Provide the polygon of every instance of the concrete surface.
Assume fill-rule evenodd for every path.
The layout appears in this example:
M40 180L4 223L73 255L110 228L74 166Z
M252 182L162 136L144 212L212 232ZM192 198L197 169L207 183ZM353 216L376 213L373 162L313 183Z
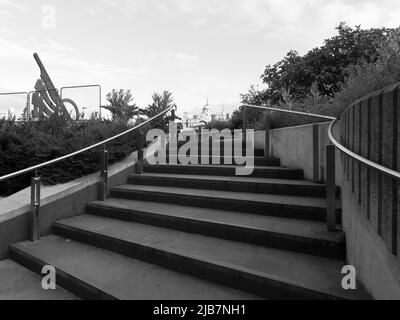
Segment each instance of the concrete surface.
M365 218L365 214L358 204L357 200L351 192L351 187L349 183L345 183L343 187L343 227L346 231L347 251L347 256L348 262L356 268L358 278L362 281L366 288L375 299L389 299L400 300L400 277L399 258L395 257L386 249L385 244L381 238L377 235L376 231L369 221Z
M5 260L0 262L0 300L74 300L78 298L59 287L55 290L44 290L41 285L42 277L25 268L12 260Z
M344 263L337 260L257 246L249 244L220 239L147 225L88 215L84 215L62 221L62 223L76 230L81 230L86 233L104 236L104 240L109 239L117 239L118 243L126 242L151 248L152 252L166 252L163 259L177 255L212 264L224 266L230 269L240 270L245 274L256 274L261 277L279 279L284 282L291 285L318 291L326 294L344 298L367 298L362 289L351 291L344 291L341 286L342 276L341 271Z
M186 275L135 259L130 258L113 252L56 236L49 236L35 243L27 242L14 246L29 255L35 257L52 265L67 275L70 281L79 280L104 293L116 299L133 300L232 300L260 299L258 297Z
M326 208L326 199L322 198L308 197L301 197L281 195L258 194L254 193L236 192L234 193L227 191L204 190L184 188L169 187L151 186L124 185L113 188L113 190L119 190L119 189L136 191L149 192L153 194L160 193L177 194L187 196L208 197L212 198L229 199L241 201L252 201L260 203L266 203L288 205L303 207ZM340 208L340 200L337 203L337 208Z
M304 177L308 180L313 180L313 124L307 125L275 129L270 131L270 151L272 156L280 158L282 166L296 168L300 168L304 170ZM329 122L325 123L319 123L319 169L321 181L325 181L326 176L325 161L326 146L330 144L328 133ZM342 182L342 168L340 155L338 151L336 153L336 183L339 187ZM255 133L255 149L264 149L265 131L259 131ZM340 120L334 129L335 138L339 139L340 127Z
M92 207L136 211L140 211L149 213L177 218L191 219L201 221L206 221L220 224L236 226L244 229L246 228L298 236L302 237L336 242L341 240L341 233L328 232L324 223L313 221L291 219L265 216L242 212L236 212L204 208L198 208L186 206L162 203L111 198L104 202L97 201L90 204Z
M100 180L99 172L89 175L67 183L53 186L42 186L41 191L41 231L42 235L46 235L51 234L52 222L64 218L84 213L85 209L87 203L98 199L98 184ZM29 239L30 233L30 188L27 188L7 198L0 200L0 260L8 259L8 248L10 244L17 243ZM127 176L135 172L137 153L135 152L123 160L109 167L109 187L126 183ZM153 143L148 149L151 151L156 147Z

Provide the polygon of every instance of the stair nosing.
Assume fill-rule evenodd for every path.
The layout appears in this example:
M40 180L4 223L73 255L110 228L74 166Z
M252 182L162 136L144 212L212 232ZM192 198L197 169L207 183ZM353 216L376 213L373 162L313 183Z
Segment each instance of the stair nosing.
M192 188L185 188L162 186L161 188L165 190L152 190L154 191L146 190L139 190L142 188L134 188L141 185L124 184L126 185L122 185L114 187L110 190L111 192L115 191L128 192L151 193L150 192L162 194L166 195L171 194L178 195L186 198L190 197L193 198L209 198L218 200L250 202L275 206L284 206L288 208L304 208L327 209L326 205L321 206L319 205L310 205L281 203L279 202L264 201L252 199L238 199L233 196L236 194L255 194L253 193L240 192L226 191L217 191L220 192L225 192L233 195L230 197L219 197L215 195L199 195L180 193L174 192L171 190L167 190L172 188L182 190L199 190ZM326 199L321 197L302 197L300 196L295 198L304 199ZM286 195L270 195L273 196L277 196L290 198L294 198L294 196ZM153 187L160 188L159 186L150 185L150 186L147 185L143 187ZM201 190L204 191L204 189Z
M188 258L195 261L233 270L235 272L248 274L251 276L261 277L264 279L286 285L290 285L313 294L321 295L328 299L350 299L334 293L329 293L327 289L307 286L303 283L287 278L239 266L220 261L214 261L206 257L197 256L186 252L183 250L176 250L169 248L163 248L158 245L143 243L145 242L135 241L135 242L115 237L103 231L97 231L93 229L71 226L60 221L55 223L54 222L54 227L79 232L85 233L88 235L96 235L107 239L126 243L128 245L136 245L145 248L149 248L157 251L164 252L169 255L170 254L184 258Z
M309 236L303 235L286 233L282 231L277 231L270 229L257 228L254 226L248 226L240 224L236 224L228 222L222 222L214 221L209 219L192 217L184 217L174 216L169 214L156 212L152 212L151 209L145 209L135 210L133 209L116 207L111 204L110 205L104 202L99 201L95 201L87 204L88 206L94 208L106 208L110 210L114 210L127 213L134 212L149 213L156 216L165 217L169 217L179 219L192 221L196 221L213 224L221 226L228 225L226 226L234 227L240 229L247 229L253 231L263 232L278 235L284 237L291 237L300 239L317 240L322 242L329 243L341 244L341 241L337 241L328 239L320 238L314 238ZM190 206L176 205L177 206L190 208ZM242 214L257 215L253 213L244 213ZM289 218L281 217L281 219L286 219L295 220ZM219 209L213 209L203 208L209 210L217 210ZM219 211L225 212L229 213L229 211L219 210ZM316 223L320 223L322 227L323 223L321 222L312 222ZM109 200L115 199L119 199L117 198L112 198ZM134 200L126 200L129 201L136 201ZM308 222L305 219L304 222Z

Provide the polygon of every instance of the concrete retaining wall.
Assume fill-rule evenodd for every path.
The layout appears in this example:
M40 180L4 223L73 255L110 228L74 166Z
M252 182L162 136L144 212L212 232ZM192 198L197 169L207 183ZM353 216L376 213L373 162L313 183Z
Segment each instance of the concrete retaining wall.
M313 160L314 156L313 139L313 124L300 126L275 129L270 131L270 154L275 157L280 158L282 166L294 168L300 168L304 170L305 179L310 180L314 180L314 164ZM330 144L328 133L329 123L318 123L318 161L316 164L318 168L318 177L317 181L325 182L326 174L325 164L326 160L325 154L326 150L326 146ZM342 181L342 167L340 154L336 151L336 181L337 185L341 185ZM259 131L255 133L255 149L264 149L265 131ZM334 129L335 137L339 138L340 134L340 121Z
M100 178L99 172L64 184L53 186L42 186L41 190L40 228L42 237L52 232L52 222L77 215L84 214L87 203L98 199ZM8 248L10 244L21 242L29 239L30 235L30 187L20 192L9 197L0 200L0 260L8 259ZM128 175L135 172L137 160L137 151L122 161L109 167L109 187L126 183ZM149 148L151 153L154 148L156 148L156 144L152 144Z
M355 266L364 284L374 297L378 299L395 298L400 299L400 265L399 252L400 238L399 217L400 193L399 182L348 157L344 157L343 204L343 222L348 241L348 261ZM342 126L342 142L347 148L360 155L393 170L398 171L400 167L399 144L400 111L399 106L400 97L399 90L400 82L382 90L373 93L357 101L344 112Z

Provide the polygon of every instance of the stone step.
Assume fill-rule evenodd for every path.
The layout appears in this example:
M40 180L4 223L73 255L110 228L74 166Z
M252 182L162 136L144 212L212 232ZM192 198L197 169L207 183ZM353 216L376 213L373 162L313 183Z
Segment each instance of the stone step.
M328 232L325 223L311 221L279 218L246 213L219 210L152 202L117 199L107 199L109 200L92 202L87 205L87 213L126 221L130 221L210 236L291 251L312 254L339 259L345 259L345 251L344 238L342 232Z
M153 264L259 296L271 299L358 299L367 298L360 286L354 291L346 291L341 288L343 262L336 260L304 254L290 252L210 237L147 225L90 215L84 215L58 222L54 226L55 232L67 238L98 246ZM84 262L89 260L85 250L80 250L77 261L71 263L67 252L58 247L57 253L58 257L62 257L77 268L81 266L88 267ZM132 267L132 272L139 273ZM114 269L113 278L117 274ZM27 243L30 248L34 245ZM44 254L38 249L37 253ZM101 265L107 264L104 260ZM56 263L57 259L51 261Z
M180 300L236 300L261 299L258 297L250 294L171 270L117 253L83 243L69 240L60 236L51 235L37 242L25 242L11 246L10 251L13 258L21 264L39 273L43 265L51 265L55 267L57 272L57 281L70 291L85 299L113 299L136 300L169 300L173 299ZM104 247L108 246L109 242L104 242ZM102 245L99 241L96 245Z
M200 156L196 157L198 164L209 165L215 164L216 165L222 164L231 165L233 164L238 165L242 165L236 161L233 157L217 156ZM254 163L255 166L261 166L280 167L280 159L276 158L257 156L259 157L250 157ZM164 164L171 164L171 159L167 156ZM182 164L177 157L176 159L175 164Z
M188 166L180 165L145 165L144 168L145 172L154 173L180 174L203 175L232 176L236 176L236 170L239 166L231 165L186 165ZM278 167L260 166L256 166L250 176L255 177L278 179L294 179L303 180L303 171L299 169L294 169Z
M197 152L201 154L199 155L208 156L206 155L212 156L213 154L211 146L206 153L206 151L200 148L198 149L199 151ZM264 157L264 150L258 149L253 149L253 156L256 157ZM225 152L225 148L222 146L221 145L220 151L220 155L223 156L224 156ZM167 147L166 151L166 155L169 156L170 152L170 151ZM172 154L178 154L178 151L173 152L172 150L171 153ZM244 149L242 155L246 155L245 151ZM232 152L234 152L234 149L232 149Z
M173 174L145 173L143 174L134 174L129 176L127 183L141 185L149 185L164 186L186 188L194 188L212 190L239 192L275 194L299 196L318 197L326 197L326 185L314 183L302 180L275 179L237 176L231 177L205 175ZM337 188L337 197L340 198L340 188Z
M322 198L304 197L236 192L169 187L150 186L134 185L123 185L110 189L111 197L118 198L165 203L184 205L205 208L224 210L238 212L244 212L253 213L271 216L310 220L326 222L326 199ZM337 210L338 222L340 224L340 209ZM340 208L340 201L338 201L337 208Z
M68 292L58 286L56 290L46 290L42 288L42 277L12 260L4 260L0 262L0 300L47 300L78 300L79 298Z

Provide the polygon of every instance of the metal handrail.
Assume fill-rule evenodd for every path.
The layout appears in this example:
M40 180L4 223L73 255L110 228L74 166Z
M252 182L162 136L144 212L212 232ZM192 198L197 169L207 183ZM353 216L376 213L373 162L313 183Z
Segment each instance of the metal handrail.
M303 112L295 111L284 109L277 108L264 106L259 106L247 104L244 104L240 107L249 107L254 108L280 112L294 114L308 116L319 118L323 118L329 120L336 120L337 118L329 116L316 114L309 113Z
M333 133L333 129L339 119L338 118L324 115L315 114L302 112L276 108L264 106L260 106L245 104L243 104L242 107L247 107L267 110L300 115L308 116L330 120L331 122L328 131L328 135L331 142L334 146L342 152L354 159L386 175L396 179L400 179L400 173L396 171L378 164L363 157L353 152L344 146L336 140Z
M54 164L65 160L99 147L103 146L127 134L142 128L153 121L161 117L170 111L176 108L176 106L171 106L156 116L134 127L114 136L102 141L82 149L64 156L48 161L44 163L33 166L4 176L0 177L0 182L26 174Z
M355 153L345 147L336 140L333 134L333 128L337 122L338 121L337 117L334 121L332 121L329 127L328 131L328 135L330 140L335 147L352 158L360 162L361 162L367 166L395 179L400 179L400 173L396 171L378 164Z
M102 89L101 85L97 84L92 84L88 85L81 85L69 86L61 87L60 92L60 96L62 100L63 95L63 91L66 89L74 89L87 88L91 88L95 87L99 88L99 114L100 120L102 117Z

